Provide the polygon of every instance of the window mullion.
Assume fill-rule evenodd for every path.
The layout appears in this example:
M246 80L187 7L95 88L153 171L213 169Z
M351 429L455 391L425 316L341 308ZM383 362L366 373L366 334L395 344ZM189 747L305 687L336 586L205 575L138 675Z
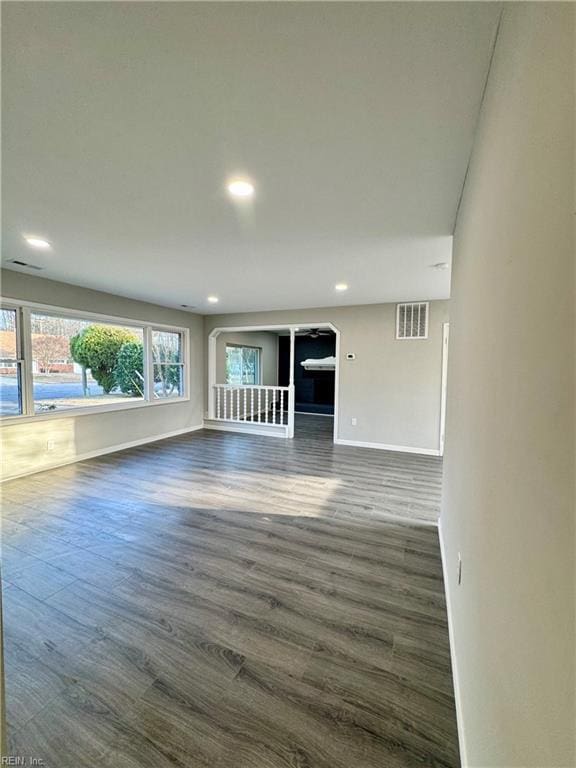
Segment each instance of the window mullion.
M145 386L145 397L148 402L153 402L154 398L154 372L152 346L152 328L147 326L144 330L144 364Z
M34 415L33 372L32 357L32 342L30 309L26 307L22 307L19 312L17 318L18 343L20 352L21 362L20 367L22 394L22 409L23 415L29 416Z
M181 360L181 374L182 388L181 397L188 397L190 393L190 389L189 378L190 374L189 355L189 345L190 345L188 332L182 331L180 338Z

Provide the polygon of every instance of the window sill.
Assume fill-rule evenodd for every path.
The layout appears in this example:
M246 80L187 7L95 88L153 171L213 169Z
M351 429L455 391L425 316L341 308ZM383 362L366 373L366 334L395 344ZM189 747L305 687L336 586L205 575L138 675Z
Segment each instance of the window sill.
M61 411L40 413L32 415L23 415L0 417L0 427L17 425L23 423L34 422L73 417L106 413L110 412L131 410L168 405L179 403L190 402L190 396L151 401L147 401L129 404L122 403L98 406L92 406L76 408L69 408Z

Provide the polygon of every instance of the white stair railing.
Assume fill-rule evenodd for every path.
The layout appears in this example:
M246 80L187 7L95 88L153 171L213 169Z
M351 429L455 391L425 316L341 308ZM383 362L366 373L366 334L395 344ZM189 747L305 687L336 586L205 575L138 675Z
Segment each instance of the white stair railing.
M288 387L261 385L240 385L216 384L212 393L214 408L214 421L239 422L274 425L290 426L291 417L289 412L292 398Z

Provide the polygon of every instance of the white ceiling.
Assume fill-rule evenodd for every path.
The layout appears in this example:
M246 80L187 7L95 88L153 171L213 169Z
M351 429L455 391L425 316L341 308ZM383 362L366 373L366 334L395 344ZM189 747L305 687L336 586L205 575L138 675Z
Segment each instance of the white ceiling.
M429 267L451 258L451 235L472 142L499 10L494 3L41 3L3 3L3 261L18 258L44 267L38 275L172 306L193 305L202 313L319 306L449 297L450 272ZM239 173L252 176L258 189L252 204L235 206L225 194L226 177ZM46 237L54 246L50 253L30 250L21 237L24 233ZM334 293L335 282L349 283L346 294ZM221 297L216 306L206 304L208 293Z

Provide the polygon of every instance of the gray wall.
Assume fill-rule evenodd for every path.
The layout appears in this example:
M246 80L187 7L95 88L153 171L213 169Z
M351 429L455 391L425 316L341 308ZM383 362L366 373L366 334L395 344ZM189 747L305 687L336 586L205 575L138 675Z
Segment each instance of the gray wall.
M113 448L120 444L149 439L168 433L195 427L202 424L204 375L203 364L203 324L201 316L27 275L4 269L1 274L0 294L5 298L42 303L64 308L94 312L131 319L187 327L190 331L190 379L189 383L190 401L168 403L147 407L101 413L64 416L43 420L31 420L19 423L4 424L0 427L2 436L3 477L10 477L45 468L95 452ZM48 439L55 441L55 451L46 451Z
M574 419L574 334L573 147L574 127L573 80L574 10L566 3L506 3L455 236L444 497L441 521L463 742L463 765L483 767L574 766L575 713L574 708ZM457 552L462 554L462 585L457 587Z
M448 320L448 301L435 301L430 304L429 339L401 341L395 339L395 304L374 305L205 316L206 356L207 360L207 338L212 329L225 326L278 325L284 323L307 325L330 321L341 331L339 409L339 438L344 439L437 451L439 444L441 382L442 324ZM356 361L346 361L346 352L356 352ZM350 425L353 417L357 418L357 426Z
M278 385L278 337L276 333L266 332L223 333L218 335L216 346L216 369L217 383L226 383L226 345L230 344L257 347L261 349L261 385Z

